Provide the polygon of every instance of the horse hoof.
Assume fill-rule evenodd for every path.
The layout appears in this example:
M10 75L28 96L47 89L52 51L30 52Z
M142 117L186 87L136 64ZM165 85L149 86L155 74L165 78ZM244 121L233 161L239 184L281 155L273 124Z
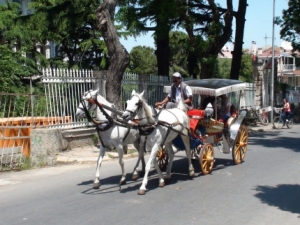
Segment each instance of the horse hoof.
M139 195L145 195L145 193L146 191L142 189L139 189L138 194Z
M164 187L165 186L165 182L159 182L159 187Z
M123 180L119 182L119 185L125 185L126 184L126 180Z
M171 178L164 178L164 180L165 184L169 184L171 180Z
M98 183L93 183L93 189L99 189L100 185L101 185L99 181Z
M139 177L139 175L135 174L133 175L132 176L132 180L136 181Z
M194 171L190 171L189 177L190 176L191 177L195 177L195 172Z

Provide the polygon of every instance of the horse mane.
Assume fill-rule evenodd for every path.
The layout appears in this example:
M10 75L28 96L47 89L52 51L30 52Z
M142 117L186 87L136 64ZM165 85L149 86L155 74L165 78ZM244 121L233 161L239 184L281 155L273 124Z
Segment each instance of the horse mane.
M107 101L104 97L100 95L98 89L96 93L97 95L96 94L97 98L97 101L102 104L106 105L110 107L114 107L114 104L111 103ZM97 105L96 109L96 113L97 119L99 119L101 121L107 121L107 119L101 111L99 107ZM115 115L115 114L108 110L104 109L107 114L112 117L116 116ZM95 89L94 91L96 91Z
M151 108L146 102L146 101L143 97L138 94L135 94L135 96L137 96L141 101L143 105L141 106L144 108L146 116L147 117L149 118L149 122L151 123L155 123L156 122L154 118L152 109Z

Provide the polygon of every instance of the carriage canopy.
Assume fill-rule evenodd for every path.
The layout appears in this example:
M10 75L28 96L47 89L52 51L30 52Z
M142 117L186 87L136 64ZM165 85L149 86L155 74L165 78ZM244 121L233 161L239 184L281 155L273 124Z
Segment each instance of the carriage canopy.
M194 94L207 95L216 97L221 95L239 91L245 89L246 85L246 83L238 80L224 79L203 79L199 80L195 80L183 81L190 86ZM164 93L168 93L171 87L172 86L164 86Z

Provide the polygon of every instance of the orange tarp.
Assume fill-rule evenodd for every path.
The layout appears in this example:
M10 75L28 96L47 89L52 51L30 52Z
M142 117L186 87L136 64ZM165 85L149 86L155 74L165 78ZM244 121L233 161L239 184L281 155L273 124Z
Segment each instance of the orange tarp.
M72 121L71 116L66 116L64 117L34 117L33 119L30 117L24 117L4 118L0 118L0 148L4 148L13 147L23 146L22 152L26 157L30 157L30 130L33 128L41 128L49 125L71 123Z

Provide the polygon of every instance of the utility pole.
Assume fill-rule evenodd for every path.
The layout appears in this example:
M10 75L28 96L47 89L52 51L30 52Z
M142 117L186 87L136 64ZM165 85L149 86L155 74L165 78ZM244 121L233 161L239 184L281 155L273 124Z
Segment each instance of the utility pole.
M266 33L264 38L265 40L265 45L267 48L267 39L272 39L272 37L268 37ZM276 37L274 37L274 40L276 40Z
M271 123L273 123L274 113L274 37L275 21L275 0L273 0L273 8L272 25L272 66L271 83L271 105L272 109L271 114Z
M271 39L271 37L268 37L266 33L264 38L265 40L265 47L267 47L267 39Z

